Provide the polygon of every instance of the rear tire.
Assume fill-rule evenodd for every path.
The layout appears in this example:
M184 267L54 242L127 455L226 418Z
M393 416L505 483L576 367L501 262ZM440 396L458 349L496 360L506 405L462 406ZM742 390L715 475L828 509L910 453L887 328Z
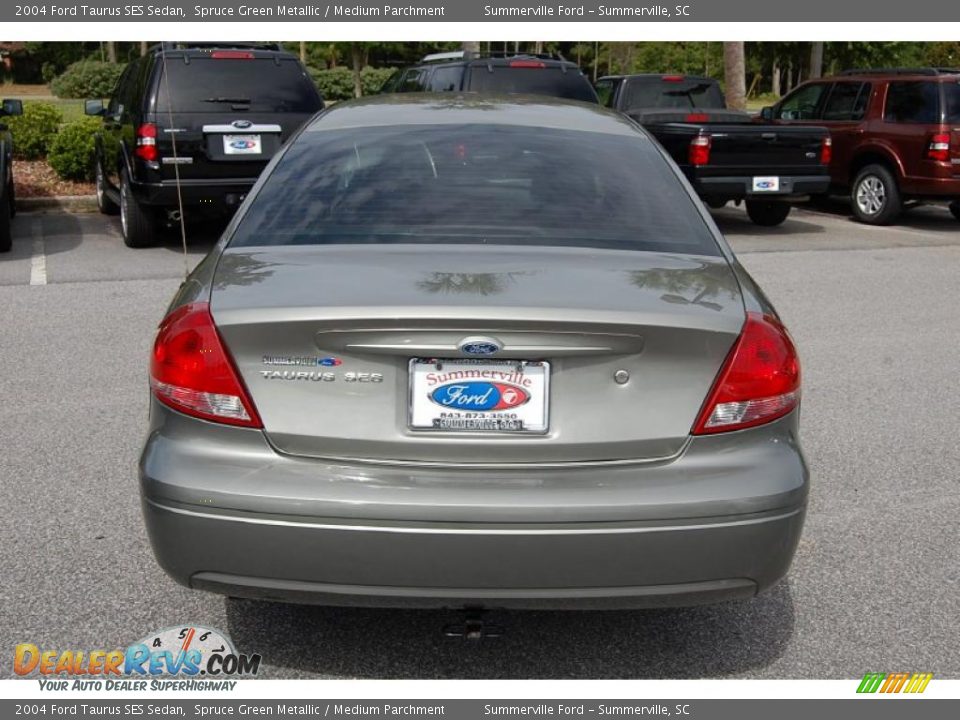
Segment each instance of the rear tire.
M791 207L789 203L783 201L771 200L746 200L746 211L752 222L760 226L769 227L777 226L783 223L790 213Z
M960 220L960 201L954 201L949 204L949 209L952 215L958 220Z
M129 179L125 169L121 173L121 181L120 194L121 198L120 211L122 233L125 245L131 248L145 248L154 245L157 239L157 225L154 214L140 205L132 194Z
M12 218L16 216L16 207L15 186L11 175L10 181L9 182L7 195L9 199L9 217Z
M95 160L96 167L95 170L95 184L97 203L99 212L106 215L115 215L119 212L119 208L109 197L106 192L106 181L99 160Z
M885 165L873 164L861 169L854 180L851 192L851 204L854 216L860 222L872 225L887 225L897 218L903 210L903 204L895 176Z
M12 246L11 213L11 198L7 192L0 194L0 253L8 252Z

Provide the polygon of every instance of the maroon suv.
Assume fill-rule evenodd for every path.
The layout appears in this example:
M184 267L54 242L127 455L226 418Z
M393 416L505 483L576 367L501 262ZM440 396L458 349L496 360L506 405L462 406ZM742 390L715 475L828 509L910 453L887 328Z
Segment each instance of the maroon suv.
M931 200L949 201L952 214L960 220L960 70L943 68L849 70L838 76L811 81L801 85L774 106L762 109L761 119L777 124L814 123L830 128L832 139L831 179L835 189L849 192L854 216L864 223L881 225L893 222L908 202Z

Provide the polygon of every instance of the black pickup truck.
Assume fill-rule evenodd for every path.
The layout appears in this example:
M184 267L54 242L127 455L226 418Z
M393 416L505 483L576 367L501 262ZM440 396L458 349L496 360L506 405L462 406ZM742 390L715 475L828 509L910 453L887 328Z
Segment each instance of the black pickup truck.
M20 100L3 100L0 109L0 252L10 251L12 244L11 225L10 221L15 213L15 204L13 178L13 141L10 131L3 121L3 117L22 114L22 104Z
M829 169L831 142L829 131L823 127L795 125L762 125L746 113L727 109L723 94L716 80L696 76L643 74L603 77L597 81L597 91L602 105L621 111L640 124L655 137L678 164L703 200L711 207L718 208L730 201L745 201L747 213L754 223L764 226L780 225L789 215L792 202L813 194L826 193L830 182Z

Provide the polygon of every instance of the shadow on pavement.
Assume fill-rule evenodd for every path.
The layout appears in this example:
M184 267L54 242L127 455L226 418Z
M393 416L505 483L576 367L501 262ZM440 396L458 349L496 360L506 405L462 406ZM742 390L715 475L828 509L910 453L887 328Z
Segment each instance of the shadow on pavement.
M768 227L760 226L753 223L742 209L738 209L733 206L729 206L722 209L710 211L720 230L724 233L735 233L741 236L786 236L800 234L806 235L826 232L824 228L815 222L807 220L798 219L797 209L792 210L791 214L780 226Z
M780 657L790 640L794 629L794 608L788 580L753 600L700 607L635 611L490 611L488 621L505 629L502 637L475 642L443 637L442 628L463 618L457 611L393 610L300 606L249 600L225 599L229 634L241 653L261 653L271 675L308 674L354 678L694 678L734 675L762 668Z

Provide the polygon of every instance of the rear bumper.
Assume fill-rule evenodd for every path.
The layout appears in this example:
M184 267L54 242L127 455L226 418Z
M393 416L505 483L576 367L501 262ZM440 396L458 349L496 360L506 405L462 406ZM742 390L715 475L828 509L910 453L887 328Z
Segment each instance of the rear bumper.
M579 466L482 468L379 465L289 457L276 452L260 431L221 426L186 417L152 401L150 432L139 464L143 511L154 554L165 571L182 585L233 595L306 603L389 606L634 607L695 604L750 596L774 584L787 572L802 530L809 475L796 436L797 412L766 426L728 434L693 438L679 456L649 463L610 463Z
M954 175L950 177L906 177L901 182L902 193L907 196L921 199L946 200L950 201L960 199L960 163L952 167Z
M205 208L215 211L232 211L239 205L253 186L257 177L208 180L209 179L181 179L179 198L176 181L169 180L153 183L134 182L130 185L134 196L140 204L160 208L176 208L180 201L185 205L197 208Z
M147 500L143 504L148 531L160 564L176 579L189 586L236 596L307 603L413 607L461 606L607 608L691 605L752 596L786 574L800 535L804 516L803 507L761 515L701 519L680 523L527 525L427 524L348 523L293 517L255 517L166 506Z
M801 196L826 193L830 186L830 175L825 174L806 176L779 176L780 191L774 192L752 192L753 176L701 177L692 180L694 186L699 195L706 198L744 199L762 199L769 198L783 200Z

